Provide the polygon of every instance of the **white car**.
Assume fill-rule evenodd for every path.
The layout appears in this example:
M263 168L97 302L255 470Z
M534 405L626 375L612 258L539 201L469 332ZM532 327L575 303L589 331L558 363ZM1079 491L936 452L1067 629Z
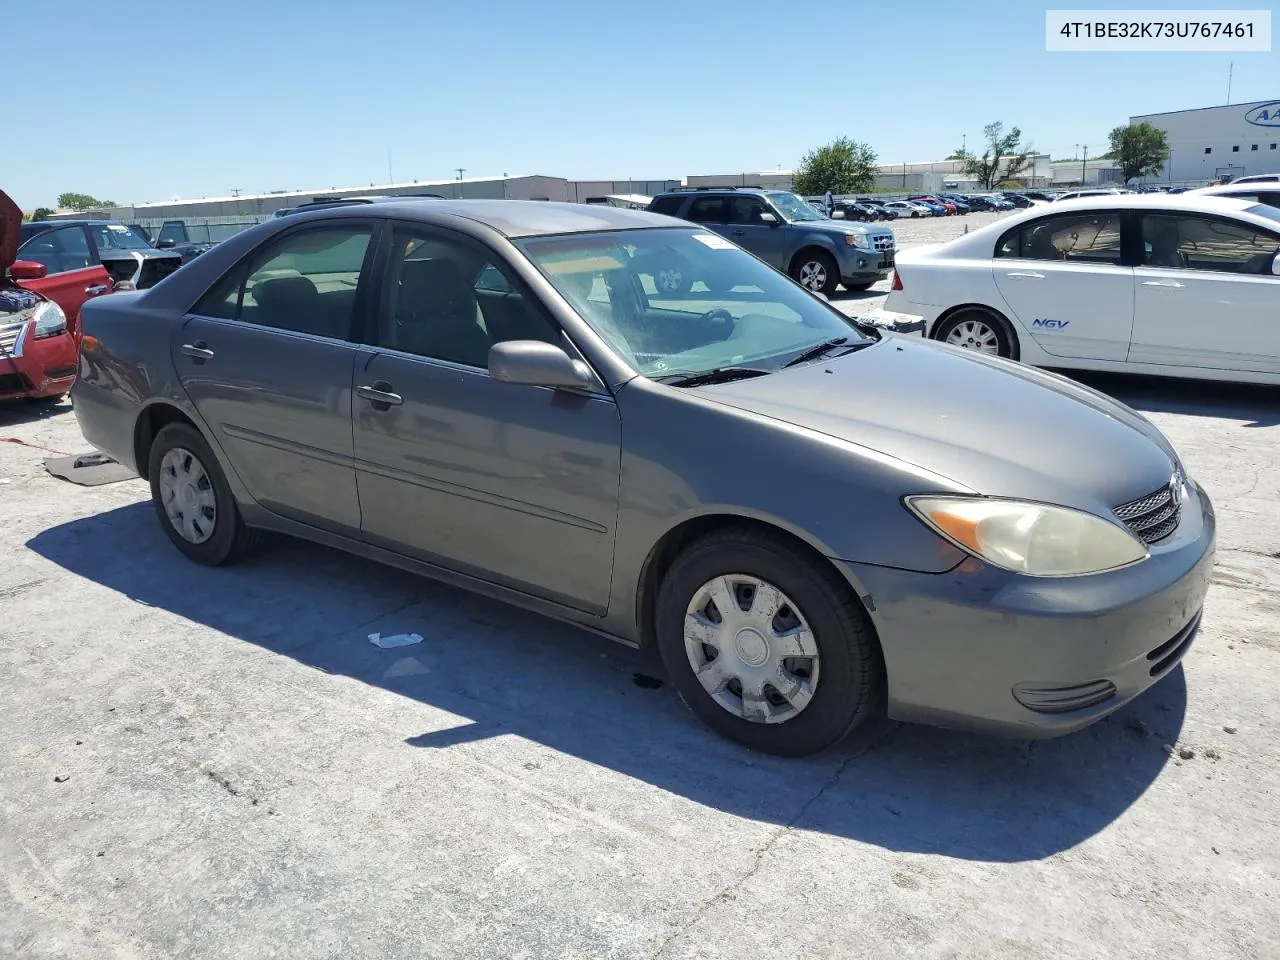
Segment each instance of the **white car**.
M1263 203L1280 208L1280 182L1250 179L1244 182L1236 181L1229 184L1199 188L1194 190L1188 191L1186 195L1197 196L1216 196L1229 197Z
M897 218L906 218L929 217L933 215L931 209L921 204L903 200L885 202L885 209L889 211Z
M1048 367L1103 370L1261 383L1280 383L1280 209L1253 201L1188 193L1176 195L1118 195L1070 201L1025 210L949 242L900 252L885 309L923 318L925 336L957 346Z

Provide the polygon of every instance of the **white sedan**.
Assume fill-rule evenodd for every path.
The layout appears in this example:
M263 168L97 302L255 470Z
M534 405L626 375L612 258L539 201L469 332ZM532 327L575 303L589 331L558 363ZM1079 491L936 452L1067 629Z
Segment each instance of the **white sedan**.
M931 217L933 214L930 208L921 204L903 200L886 202L883 206L897 218Z
M899 252L886 310L922 317L925 336L957 346L1048 367L1102 370L1261 383L1280 383L1280 209L1250 200L1190 194L1168 196L1131 194L1063 201L1027 209L947 243Z

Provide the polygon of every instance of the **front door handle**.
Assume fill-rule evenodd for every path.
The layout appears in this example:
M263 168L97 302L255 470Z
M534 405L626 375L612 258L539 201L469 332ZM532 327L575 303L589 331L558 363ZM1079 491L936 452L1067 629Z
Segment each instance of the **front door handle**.
M1141 285L1151 287L1174 288L1183 288L1185 284L1175 281L1156 281L1144 281Z
M1031 272L1012 272L1006 275L1011 279L1030 279L1041 280L1045 279L1045 275L1041 273Z
M356 394L363 399L369 401L375 410L383 411L388 410L392 406L400 406L403 402L403 398L393 391L393 387L388 381L378 380L371 385L364 385L356 387Z
M213 359L214 353L203 340L198 340L191 344L186 344L182 345L181 350L183 354L194 359L197 363L201 363L207 360Z
M99 284L86 287L84 291L86 295L93 296L105 293L109 291L109 286L105 284Z

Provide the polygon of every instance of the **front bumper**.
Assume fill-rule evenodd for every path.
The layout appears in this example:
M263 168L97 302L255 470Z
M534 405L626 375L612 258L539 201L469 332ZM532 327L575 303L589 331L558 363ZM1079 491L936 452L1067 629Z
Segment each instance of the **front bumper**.
M841 250L839 265L842 283L862 283L884 279L894 267L896 250L893 246L886 249L865 249L854 247L846 247Z
M68 333L42 339L31 339L29 327L12 350L0 353L0 400L25 397L38 398L62 395L68 392L76 379L77 347L75 339Z
M1185 506L1180 527L1139 564L1109 573L1061 579L1033 578L1006 573L970 558L946 574L926 574L854 563L846 564L852 579L863 587L884 654L889 690L889 715L897 719L1013 737L1042 738L1067 734L1088 726L1132 700L1175 668L1197 633L1214 554L1215 518L1210 500L1197 488Z

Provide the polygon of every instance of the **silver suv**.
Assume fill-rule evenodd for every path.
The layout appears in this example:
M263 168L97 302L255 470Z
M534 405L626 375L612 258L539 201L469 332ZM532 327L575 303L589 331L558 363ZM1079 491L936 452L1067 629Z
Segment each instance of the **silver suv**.
M891 230L873 225L833 220L825 217L793 192L756 188L698 187L680 189L655 197L647 210L697 223L724 236L813 291L831 296L841 283L849 290L865 290L888 275L894 264L895 239ZM673 269L658 279L666 292L683 292L692 280Z

